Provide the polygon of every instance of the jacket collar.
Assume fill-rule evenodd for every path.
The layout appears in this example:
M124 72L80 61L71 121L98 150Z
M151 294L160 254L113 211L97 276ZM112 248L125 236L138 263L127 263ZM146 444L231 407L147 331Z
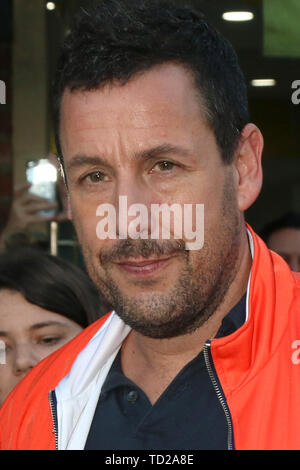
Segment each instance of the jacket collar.
M83 449L89 430L101 390L103 384L115 357L119 350L130 329L113 311L108 319L92 338L76 358L69 373L61 380L55 389L57 408L58 440L58 450L67 450Z
M251 236L251 242L253 246L253 263L248 284L246 309L247 313L247 320L237 331L226 337L211 340L211 351L217 373L224 390L230 393L248 382L264 367L270 357L276 349L287 327L294 294L295 282L289 267L280 256L268 249L265 244L248 225L248 230Z

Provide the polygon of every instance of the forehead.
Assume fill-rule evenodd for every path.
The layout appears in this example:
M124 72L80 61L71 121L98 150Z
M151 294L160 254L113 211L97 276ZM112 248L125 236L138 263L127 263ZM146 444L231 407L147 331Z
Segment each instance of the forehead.
M69 144L70 133L74 137L83 131L104 130L113 132L116 128L137 131L171 128L185 129L188 123L206 124L204 101L196 89L192 73L182 66L173 64L163 64L133 77L127 84L108 84L98 89L90 91L78 90L74 91L66 90L63 96L61 108L61 121L60 132L62 140Z
M32 324L39 323L42 321L58 321L61 317L60 315L49 311L42 308L37 305L29 303L20 292L7 289L0 289L0 330L9 330L9 331L29 328Z

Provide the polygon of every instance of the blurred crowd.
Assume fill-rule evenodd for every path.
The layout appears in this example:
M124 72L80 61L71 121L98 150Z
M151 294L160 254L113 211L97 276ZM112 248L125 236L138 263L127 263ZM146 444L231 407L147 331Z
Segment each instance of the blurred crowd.
M105 301L90 279L85 269L61 255L55 256L49 253L50 246L48 234L38 229L52 221L59 223L67 220L67 205L65 186L60 176L57 182L58 202L52 202L31 192L31 183L26 183L15 186L8 220L0 235L0 346L5 345L1 349L0 374L0 406L13 388L37 363L69 341L86 327L111 310L111 306ZM44 211L55 210L55 215L47 216ZM50 160L54 162L53 155Z

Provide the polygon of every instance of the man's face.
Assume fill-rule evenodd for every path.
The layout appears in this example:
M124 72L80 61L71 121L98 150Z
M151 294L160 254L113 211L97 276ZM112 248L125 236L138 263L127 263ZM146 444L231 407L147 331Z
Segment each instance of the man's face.
M237 204L232 165L223 165L214 134L207 124L190 74L181 66L165 64L139 75L125 85L113 84L94 91L66 91L62 100L60 134L68 182L72 217L83 252L88 270L95 283L113 305L120 317L137 331L150 337L171 337L193 331L202 324L219 306L237 271L241 225L241 217ZM127 196L127 206L137 203L142 204L151 211L151 204L204 204L204 246L199 250L185 250L185 234L179 242L171 233L170 239L119 239L121 228L117 217L117 239L99 239L95 231L100 218L95 214L100 204L108 203L115 207L117 215L124 221L125 214L119 214L119 196ZM152 224L149 217L149 233Z

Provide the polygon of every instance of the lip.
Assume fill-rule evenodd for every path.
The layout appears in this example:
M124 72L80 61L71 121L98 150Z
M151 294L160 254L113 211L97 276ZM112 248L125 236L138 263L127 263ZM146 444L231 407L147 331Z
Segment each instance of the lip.
M160 259L152 259L144 260L146 259L138 260L127 260L123 262L117 263L117 266L122 270L129 274L134 274L132 275L143 277L151 275L160 271L167 265L171 258L172 257Z

